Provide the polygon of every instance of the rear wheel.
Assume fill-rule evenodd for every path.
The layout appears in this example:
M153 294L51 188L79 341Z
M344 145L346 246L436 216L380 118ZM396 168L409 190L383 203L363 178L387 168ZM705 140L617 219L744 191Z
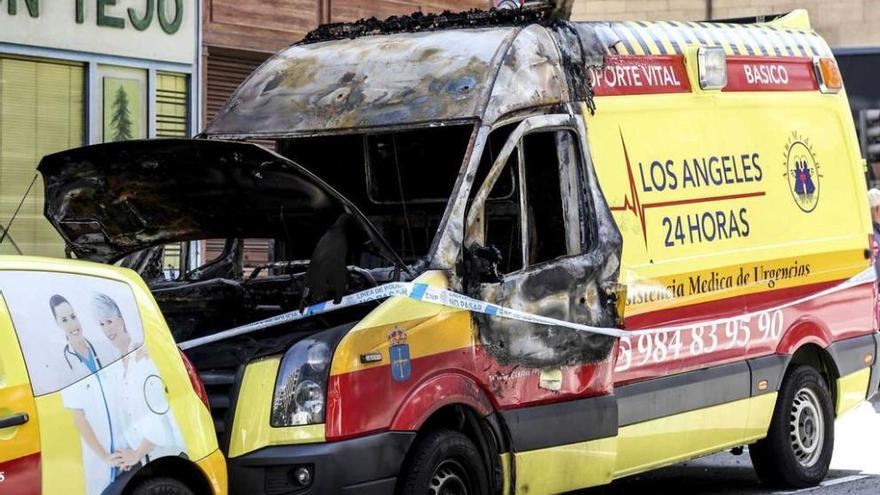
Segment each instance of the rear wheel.
M820 483L827 475L833 451L834 435L834 419L831 394L823 378L814 368L807 366L795 366L787 372L778 396L767 437L751 446L749 450L753 465L762 481L772 486L799 488L814 486Z
M137 485L131 493L134 495L194 495L193 491L183 483L175 479L167 477L154 478L149 479Z
M482 457L474 444L464 435L456 430L442 429L428 433L415 445L402 473L399 486L401 495L485 495L489 493L488 480Z

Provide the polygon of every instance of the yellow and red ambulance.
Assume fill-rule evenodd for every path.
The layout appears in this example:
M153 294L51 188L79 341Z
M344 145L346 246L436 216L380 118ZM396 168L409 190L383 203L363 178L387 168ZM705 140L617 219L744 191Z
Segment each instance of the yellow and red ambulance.
M876 287L864 171L840 73L826 43L811 29L806 12L727 22L568 22L549 19L541 10L418 16L322 27L267 61L245 81L198 139L110 143L50 155L39 165L46 182L46 214L77 257L131 266L144 276L179 344L189 354L206 385L233 493L556 493L595 485L717 451L746 445L762 480L778 486L817 485L829 470L835 420L878 389Z
M0 258L0 493L13 495L42 494L209 494L226 494L226 465L216 439L204 389L192 366L177 348L155 302L141 279L129 270L78 261L4 256Z

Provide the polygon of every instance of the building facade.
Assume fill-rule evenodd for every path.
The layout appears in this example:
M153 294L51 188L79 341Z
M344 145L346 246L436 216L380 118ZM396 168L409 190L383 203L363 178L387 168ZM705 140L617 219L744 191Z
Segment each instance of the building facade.
M6 0L0 3L0 238L8 227L7 239L0 245L0 254L16 254L64 256L64 244L43 216L43 186L34 168L45 154L88 144L151 137L188 137L197 130L195 116L199 114L198 41L199 11L198 0L78 0L74 2L48 2L44 0Z

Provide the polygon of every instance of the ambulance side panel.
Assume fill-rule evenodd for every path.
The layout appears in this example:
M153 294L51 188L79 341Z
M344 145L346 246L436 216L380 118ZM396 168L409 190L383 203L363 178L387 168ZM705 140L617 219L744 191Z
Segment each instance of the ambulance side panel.
M620 339L614 381L620 407L618 476L761 438L766 435L775 396L788 356L807 343L823 348L872 333L872 286L849 281L871 266L866 251L871 230L860 158L845 94L827 95L814 91L747 92L705 92L698 90L674 94L597 97L595 116L585 111L591 153L601 186L624 238L621 283L627 284L626 329L669 327L668 333ZM853 366L845 365L840 375L866 367L859 356ZM767 379L771 386L759 391L754 383ZM700 88L691 69L691 85ZM661 441L673 437L689 442Z

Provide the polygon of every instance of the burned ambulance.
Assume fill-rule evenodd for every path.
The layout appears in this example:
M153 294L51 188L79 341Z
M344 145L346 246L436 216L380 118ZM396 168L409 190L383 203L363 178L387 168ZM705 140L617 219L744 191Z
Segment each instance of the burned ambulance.
M516 12L426 16L323 27L268 60L245 81L198 139L133 141L92 146L47 156L39 167L46 180L46 213L76 257L133 267L146 279L176 339L200 373L228 462L233 493L551 493L595 485L683 459L750 443L761 477L797 487L816 483L827 473L831 445L815 432L833 431L833 418L877 388L872 286L856 276L871 265L865 255L870 232L852 125L833 57L802 11L762 23L578 23L549 20L541 13ZM798 446L778 441L774 411L796 399L813 426ZM245 267L246 244L258 238L265 247L265 260ZM177 268L166 267L174 243L182 243ZM826 187L851 192L829 200L818 195ZM823 329L802 326L806 314ZM775 81L742 75L778 74Z

